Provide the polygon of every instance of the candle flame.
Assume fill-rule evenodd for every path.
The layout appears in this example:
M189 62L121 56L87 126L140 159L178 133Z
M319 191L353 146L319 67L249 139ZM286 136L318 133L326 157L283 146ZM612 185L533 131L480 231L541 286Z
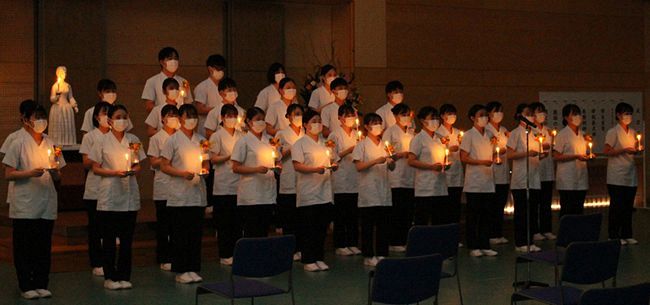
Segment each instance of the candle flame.
M551 131L552 135L555 136L557 135L557 129L556 131L555 129Z
M641 134L637 134L636 138L637 138L638 141L640 141L642 136Z
M464 136L464 132L462 131L461 130L459 134L462 138Z
M128 162L129 158L129 154L127 153L125 153L125 158Z
M496 149L496 150L497 155L500 151L500 147L497 146Z
M593 147L593 143L591 142L589 142L588 145L590 149Z
M273 150L271 156L272 154L272 158L275 159L276 159L276 154L275 150Z
M449 149L445 149L445 155L447 155L448 157L449 153Z
M47 150L48 157L50 157L52 153L52 150L50 149Z

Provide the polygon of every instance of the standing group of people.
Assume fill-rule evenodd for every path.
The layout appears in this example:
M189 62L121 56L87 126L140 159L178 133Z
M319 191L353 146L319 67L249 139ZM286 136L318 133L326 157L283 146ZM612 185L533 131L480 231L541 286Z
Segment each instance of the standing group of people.
M554 185L560 194L561 215L582 213L588 184L587 164L593 157L589 138L581 132L582 114L577 105L567 104L562 111L564 128L557 133L545 127L547 112L542 103L520 104L513 115L518 124L511 131L502 125L504 110L500 102L471 106L467 115L473 126L464 132L455 127L459 115L454 105L425 106L416 111L404 103L404 86L397 80L386 84L386 103L374 112L363 115L348 102L349 84L331 64L321 69L322 86L314 90L306 107L297 103L297 83L287 76L282 64L272 64L267 74L269 85L261 91L254 106L246 110L239 106L236 81L225 76L225 59L220 55L209 55L206 64L209 76L191 92L188 81L178 75L179 53L169 46L159 52L160 73L147 80L142 96L149 114L145 122L149 139L146 154L139 138L129 132L134 126L125 107L117 102L117 85L109 79L100 80L97 89L100 102L86 112L82 129L85 133L79 150L88 173L83 197L88 211L88 248L94 275L103 276L105 289L131 289L131 250L141 191L136 178L146 158L153 172L153 196L157 219L157 259L162 270L174 272L178 283L200 282L202 229L207 205L212 207L221 265L231 265L235 242L242 237L265 237L274 223L285 234L295 234L298 242L294 259L302 262L306 271L326 271L324 245L328 227L332 221L336 256L363 255L365 265L374 266L391 252L404 252L410 226L460 223L462 193L466 198L466 242L472 257L498 255L491 245L509 243L503 233L503 211L511 192L515 207L515 248L523 252L540 250L532 241L555 238L551 225L551 204ZM19 106L23 127L9 136L2 147L6 179L12 182L9 189L10 216L14 221L14 258L21 291L26 299L52 296L47 289L53 223L56 216L57 197L53 181L59 179L59 169L66 164L60 150L44 134L48 124L44 108L30 99ZM630 226L637 183L634 156L643 150L631 126L633 108L623 102L615 107L617 123L607 134L604 153L608 158L607 181L611 199L609 235L625 244L635 244Z

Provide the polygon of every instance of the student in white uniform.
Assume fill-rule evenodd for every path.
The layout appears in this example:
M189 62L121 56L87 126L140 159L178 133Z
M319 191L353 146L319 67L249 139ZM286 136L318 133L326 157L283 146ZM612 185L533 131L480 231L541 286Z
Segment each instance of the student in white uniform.
M224 78L226 63L225 58L219 54L214 54L207 57L206 64L209 76L195 87L194 92L194 104L199 114L199 121L198 132L202 135L204 135L204 126L207 115L213 108L222 103L222 98L219 94L218 85L220 81Z
M286 77L285 69L283 65L279 63L275 62L269 66L267 73L267 81L269 85L267 86L258 93L254 106L259 108L263 110L268 114L269 107L274 103L281 100L282 96L280 90L280 81Z
M185 95L182 99L182 103L192 103L193 99L189 85L189 83L182 77L176 74L179 66L179 54L177 50L171 47L165 47L158 52L158 61L161 67L161 72L149 78L146 82L142 93L141 98L145 103L145 108L148 114L155 106L165 104L166 95L163 91L163 81L169 78L174 78L182 87L183 92Z
M330 103L334 102L334 93L331 91L330 86L331 82L338 77L338 73L336 69L333 65L327 64L321 68L320 73L321 86L320 86L312 92L308 103L308 107L319 112L323 109L322 108Z
M140 196L139 187L135 175L139 173L141 169L140 163L147 157L141 148L137 153L129 147L131 143L142 143L135 135L125 132L128 125L128 111L123 105L112 105L108 112L108 121L111 126L111 132L105 134L94 144L91 152L87 157L93 162L92 169L94 174L101 177L99 185L97 204L97 220L101 229L103 255L104 287L109 290L126 289L133 288L130 280L132 265L132 245L137 213L140 208ZM116 249L116 237L120 240L119 253Z
M292 152L291 156L296 173L296 197L297 215L299 220L298 237L301 241L302 261L305 270L311 272L329 270L329 266L324 262L324 245L328 227L331 220L331 214L333 197L331 173L337 169L336 156L325 144L325 140L322 136L323 127L319 114L309 108L303 116L303 121L306 131L305 135L296 141L292 147Z
M83 136L79 152L82 156L84 169L88 170L83 197L84 205L86 209L88 222L87 226L88 236L88 253L93 275L98 276L104 276L101 240L101 236L99 233L99 227L97 223L97 204L99 184L101 177L95 175L92 171L92 162L88 157L94 147L95 143L99 142L103 135L110 131L110 127L107 114L112 104L105 102L99 102L93 107L92 122L94 128Z
M52 234L54 222L57 216L57 194L53 181L60 179L59 168L65 166L65 161L61 155L58 162L54 162L54 155L48 157L48 150L54 151L53 144L43 132L47 127L47 115L44 108L32 100L26 100L21 103L20 110L23 127L16 136L5 154L3 161L5 168L5 179L15 182L13 198L9 207L9 216L12 220L12 236L14 264L22 297L26 299L50 298L52 294L48 289L51 255Z
M165 144L170 137L180 128L179 113L178 108L174 105L165 105L161 110L163 128L150 138L147 154L150 159L151 168L154 172L153 187L153 198L156 211L156 257L161 270L166 271L171 271L172 256L171 255L171 234L172 230L171 223L171 214L167 206L169 184L170 176L161 171L162 160L162 151Z
M269 105L267 110L265 110L266 114L265 120L267 124L266 133L274 137L278 131L285 129L289 126L290 122L289 118L287 116L287 108L292 104L297 103L296 95L297 91L295 82L290 78L284 78L279 83L279 91L281 96L280 100L273 102Z
M588 142L580 127L583 121L580 108L574 104L567 104L562 108L563 125L566 125L558 134L555 140L553 158L557 162L556 177L556 187L560 196L560 217L571 214L582 214L584 209L584 203L588 186L588 175L587 162L591 159L587 152L588 146Z
M117 89L116 85L112 80L108 79L101 79L97 85L97 93L100 101L106 102L112 105L116 102L117 96ZM82 132L87 133L96 128L93 123L94 118L93 114L94 110L94 106L87 110L84 114L81 130ZM128 131L132 129L133 125L129 118L129 124L127 130Z
M505 244L509 242L504 236L503 232L504 214L504 209L509 198L510 180L510 171L509 162L507 158L507 141L510 134L506 128L501 125L504 116L502 103L496 101L486 104L486 110L489 115L489 123L486 127L487 134L493 142L494 148L499 147L499 152L500 164L494 163L493 169L495 184L495 197L494 206L490 207L491 214L493 215L493 220L491 225L490 240L490 244Z
M195 131L198 121L198 112L192 104L181 105L179 111L180 129L171 136L164 145L161 154L161 170L169 176L168 184L167 207L171 217L172 229L171 233L172 263L172 272L176 273L176 282L184 284L201 282L202 278L198 274L201 268L201 247L203 231L203 220L207 203L205 182L202 176L208 172L209 162L208 152L203 150L201 142L206 139Z
M636 131L629 126L633 120L634 108L628 103L618 103L615 109L617 124L607 132L605 140L605 148L604 153L608 156L607 175L607 185L610 198L610 203L608 227L608 234L610 239L620 239L621 245L638 244L637 240L633 238L632 225L632 215L634 211L634 204L638 183L634 156L643 152L644 146L638 141Z
M222 102L216 106L208 113L205 125L204 124L206 137L210 138L213 133L217 130L221 123L221 107L225 104L230 104L235 106L238 110L239 115L236 129L240 130L245 129L245 122L246 111L238 105L237 101L238 95L237 86L234 80L226 77L219 82L219 94L222 98Z
M215 176L212 191L213 196L210 203L213 207L213 218L216 226L217 234L218 250L220 257L220 263L223 265L232 265L233 260L232 257L236 241L242 237L242 228L240 218L237 212L237 187L240 179L239 175L233 172L231 157L235 143L241 139L245 134L241 131L236 129L237 121L239 114L237 109L234 105L226 104L221 107L221 119L222 123L219 129L211 135L210 142L212 145L210 149L210 159L213 165Z
M345 103L348 96L348 84L346 80L342 78L337 78L331 82L330 87L335 96L334 102L329 104L325 106L321 109L321 115L323 123L323 135L326 137L336 128L340 127L340 122L338 116L338 109Z
M390 239L390 214L392 203L391 191L389 179L389 171L395 170L395 162L389 156L381 139L382 131L382 120L380 116L374 113L364 115L363 123L368 135L356 145L352 153L352 158L359 175L359 190L358 203L361 227L362 253L364 257L364 265L375 266L379 261L388 255Z
M164 124L162 120L162 108L167 105L173 105L179 107L183 104L178 102L179 90L179 84L174 78L169 78L164 81L162 85L163 91L166 97L165 103L160 105L155 106L151 112L148 115L145 121L147 128L147 134L150 138L163 128Z
M533 234L538 231L537 225L539 202L541 194L540 161L548 156L548 153L541 152L540 145L538 141L539 133L538 129L532 129L524 122L523 117L530 122L535 122L533 110L526 104L522 103L517 106L515 114L515 119L519 124L511 133L507 143L507 158L512 161L512 174L510 186L514 202L515 250L519 252L537 252L542 249L533 244ZM527 230L530 225L530 231Z
M447 180L448 194L449 203L455 220L454 223L460 223L461 209L461 199L464 183L463 164L460 159L459 148L461 141L461 131L453 126L457 120L457 111L454 105L448 104L443 104L440 109L440 115L443 123L441 127L437 129L436 133L442 140L449 150L449 160L451 167L444 172Z
M399 81L395 80L387 83L385 87L385 91L387 100L387 103L380 107L376 112L378 115L382 117L382 128L386 129L396 123L396 120L392 112L392 108L397 105L403 102L404 96L404 89L403 84Z
M334 145L333 149L339 159L339 169L332 174L334 198L334 214L333 219L334 225L333 236L335 251L336 255L346 256L362 254L358 246L359 225L358 216L358 173L353 162L352 153L357 144L361 139L356 121L359 119L357 110L351 105L344 104L338 108L339 127L334 129L329 135L328 140L332 141Z
M421 131L412 139L410 143L408 164L415 169L414 188L414 225L439 225L452 223L456 222L448 206L448 192L445 174L449 168L449 160L445 160L445 153L446 147L435 133L441 124L438 112L434 107L426 106L419 110L417 117L422 127Z
M249 129L248 133L235 143L231 159L233 167L233 172L240 175L240 180L237 191L237 207L243 221L244 237L267 237L277 196L276 181L273 168L277 168L279 152L269 141L269 137L264 134L266 126L264 119L265 114L263 110L254 107L247 110L245 121Z
M389 144L391 157L395 160L395 170L389 173L389 177L392 197L391 226L391 235L390 250L394 252L405 252L407 235L413 221L414 195L414 185L415 169L408 165L408 160L410 143L414 136L414 132L412 119L413 113L408 105L400 103L394 106L391 110L391 114L396 123L388 127L384 132L382 138L383 145Z
M495 256L499 253L490 249L489 238L491 219L488 208L494 204L495 196L495 190L493 170L494 149L486 129L488 122L488 113L483 105L473 105L468 112L468 116L473 123L473 127L465 133L460 146L460 159L466 166L464 189L467 200L466 231L467 246L472 257L489 256Z
M303 107L298 104L291 104L285 111L285 118L290 122L287 127L278 131L275 137L280 146L281 151L282 169L279 178L280 179L279 186L277 204L278 219L284 235L296 235L299 218L296 213L296 175L293 164L292 157L292 148L295 142L305 135L303 124ZM299 260L301 256L302 240L297 240L296 252L294 256L294 260Z
M549 240L555 240L556 236L552 232L552 209L553 193L555 177L555 164L552 157L544 158L540 161L540 169L541 191L539 202L539 211L538 215L539 219L537 228L539 229L533 236L534 241ZM544 150L551 153L552 143L554 142L553 135L546 125L547 113L546 107L541 102L534 102L529 106L534 112L536 128L540 134L544 137L543 146Z

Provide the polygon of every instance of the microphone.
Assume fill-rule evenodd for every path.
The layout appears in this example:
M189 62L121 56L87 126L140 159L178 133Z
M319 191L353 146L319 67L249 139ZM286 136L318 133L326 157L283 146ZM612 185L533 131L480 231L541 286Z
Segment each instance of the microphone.
M534 128L538 127L537 126L535 123L529 120L524 116L520 114L518 114L517 117L517 119L524 123L528 126Z

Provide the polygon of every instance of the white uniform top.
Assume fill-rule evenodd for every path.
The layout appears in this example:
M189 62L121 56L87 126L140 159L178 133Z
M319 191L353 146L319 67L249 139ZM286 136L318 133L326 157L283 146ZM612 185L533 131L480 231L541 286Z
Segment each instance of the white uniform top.
M162 108L168 104L166 103L164 104L155 106L152 110L148 115L145 121L145 124L151 127L155 128L159 131L163 128L164 124L162 121ZM176 107L180 109L181 104L177 104Z
M137 180L135 175L124 177L101 177L97 202L97 211L136 211L140 209L140 193ZM134 134L126 133L120 142L111 131L102 135L98 141L93 147L91 153L87 156L92 160L100 164L102 168L112 170L126 170L128 166L125 154L131 154L129 147L129 143L142 143ZM141 148L138 157L141 162L147 157Z
M493 169L495 184L499 185L508 184L510 183L510 168L508 160L506 154L505 155L508 140L508 136L505 134L508 132L506 128L501 125L498 132L492 124L488 124L486 127L486 131L488 132L490 138L497 137L497 145L499 146L500 152L504 153L499 155L502 162L501 164L493 164Z
M388 141L390 143L394 146L394 153L408 152L410 148L410 143L414 136L414 130L408 127L406 131L402 130L398 124L394 124L385 130L382 137L382 142ZM397 160L395 170L389 173L390 186L393 188L414 188L415 169L408 165L408 158L402 158Z
M269 170L264 174L259 173L240 175L240 181L237 191L237 206L244 206L270 204L275 204L277 195L276 188L276 182L273 171ZM232 152L231 160L239 162L244 166L251 167L263 166L270 168L274 166L274 160L272 154L274 148L270 145L268 136L264 135L259 140L256 136L249 132L236 142Z
M331 170L325 170L324 174L316 173L304 173L296 172L296 203L297 207L301 207L329 203L333 202L333 196L331 174ZM291 156L293 161L299 162L310 167L327 166L331 165L330 158L327 154L328 149L325 145L324 141L320 136L317 142L308 136L303 136L294 143Z
M171 161L171 166L179 170L192 172L197 174L201 172L202 166L202 160L208 160L199 158L203 154L200 143L206 139L195 131L189 139L186 134L179 130L171 136L164 145L160 156ZM183 177L170 176L168 186L168 192L167 207L203 207L207 205L206 188L203 176L195 175L192 180L188 180Z
M155 105L164 105L166 102L166 97L163 91L162 85L165 79L169 78L161 71L161 72L151 77L146 81L142 94L141 99L146 100L150 100L154 101ZM178 81L180 87L182 88L185 79L178 75L174 75L173 78ZM191 90L188 90L186 98L188 100L193 101Z
M209 107L213 108L222 103L222 98L219 94L218 90L218 86L211 78L207 78L197 85L194 90L195 101L203 104ZM200 134L204 136L204 125L206 120L207 114L200 114L199 117L199 121L198 128Z
M274 84L270 84L264 88L259 92L254 106L260 108L266 112L269 107L275 102L281 100L281 96L278 90L272 85Z
M335 97L334 93L330 92L323 86L319 86L318 88L313 91L310 97L309 101L308 106L312 108L317 109L327 104L335 101Z
M88 171L85 184L85 188L83 196L83 200L97 200L98 196L99 188L99 184L101 180L101 177L94 174L92 169ZM101 140L101 138L104 134L98 129L94 129L84 135L79 149L79 153L89 156L95 144Z
M206 122L205 120L204 128L216 131L219 127L221 123L221 109L224 104L220 103L214 107L207 115ZM246 111L236 103L234 105L238 111L238 115L241 119L242 125L244 124L244 120ZM242 126L236 126L236 129L240 130Z
M607 184L622 186L636 187L638 184L634 155L624 153L614 157L608 157L607 170ZM617 125L608 130L605 139L605 143L614 149L637 148L636 135L636 131L629 127L627 133L620 124L615 124Z
M232 161L228 160L228 161L212 165L215 170L214 176L213 195L237 195L237 188L240 179L240 175L236 174L232 171ZM231 156L236 142L244 136L243 132L235 130L232 136L225 128L219 128L216 132L211 135L210 140L212 144L210 151L213 154L220 156Z
M9 148L16 138L17 134L18 136L23 129L24 128L21 128L8 135L7 137L0 148L0 153L4 155L8 150ZM14 189L14 181L8 181L8 186L6 202L9 204L13 195Z
M378 114L382 119L382 128L385 129L394 125L395 125L396 121L394 114L392 112L393 105L389 103L387 103L382 106L376 110L376 114Z
M349 194L358 193L358 172L353 162L352 153L350 153L338 162L339 169L332 174L333 184L333 191L337 194ZM335 143L334 153L338 156L340 152L345 150L357 144L357 136L355 130L353 130L348 134L340 127L334 129L327 138Z
M322 119L323 126L327 127L330 131L330 133L333 129L337 129L341 125L338 115L338 111L340 106L335 102L324 107L321 111L320 115Z
M392 206L392 197L388 174L388 168L387 163L375 165L359 173L358 177L359 181L358 185L359 189L358 196L358 207ZM388 157L384 145L381 141L376 145L368 136L357 144L352 153L352 159L356 161L367 162L382 157Z
M81 130L82 131L86 132L86 133L91 131L96 128L93 124L93 118L94 106L93 106L87 110L84 114ZM128 118L128 123L126 131L129 131L134 127L130 118Z
M9 217L13 219L42 219L53 220L57 218L57 193L51 176L49 172L45 171L41 177L33 177L14 181L14 191L10 200ZM31 135L26 130L21 129L16 136L4 155L3 163L20 171L49 167L48 149L53 149L54 143L43 133L43 138L40 144L36 143ZM60 164L60 168L66 165L62 155L59 160Z
M512 174L510 188L516 190L526 189L527 184L526 177L526 163L528 160L528 175L529 179L528 182L529 188L537 190L541 189L540 170L540 161L538 156L536 157L526 157L512 161ZM512 131L507 143L508 148L513 149L516 153L526 152L526 129L520 125ZM539 143L536 139L535 134L535 129L528 133L529 151L540 152Z
M288 118L286 118L286 113L288 107L283 100L273 101L268 107L268 110L265 110L266 115L265 118L265 122L271 125L274 129L279 130L285 129L289 126L290 122Z
M464 182L464 192L469 193L494 193L495 189L494 178L492 166L476 165L467 164ZM465 133L459 149L468 153L470 158L476 160L491 160L493 155L493 151L491 142L487 132L481 133L474 127Z
M296 174L294 169L291 154L282 161L282 170L280 174L279 194L296 194ZM292 128L288 127L277 132L276 136L279 140L283 151L291 149L296 141L305 135L303 128L300 128L299 134L296 134ZM293 149L290 153L293 154Z
M451 163L449 170L446 171L447 187L463 187L464 183L463 182L464 177L463 174L463 166L460 160L460 156L459 151L453 152L450 151L449 158L448 158ZM439 138L448 137L450 141L447 143L447 147L459 145L458 136L460 132L457 128L452 127L452 131L451 133L443 126L437 129L436 133Z
M443 164L445 160L445 152L446 146L441 143L439 138L434 134L432 138L426 131L422 130L411 140L410 145L409 152L415 155L416 159L422 162L430 164L438 163ZM446 181L445 172L415 168L414 189L416 197L447 196L448 192Z
M559 190L588 190L588 175L587 162L576 159L577 160L562 162L557 162L556 179L556 188ZM562 154L571 154L586 155L587 143L581 130L576 135L571 128L567 126L558 133L555 143L554 150Z
M170 176L161 171L160 168L156 169L152 168L154 172L153 189L153 200L167 200L168 198L169 182ZM161 157L163 148L170 136L165 130L160 130L154 135L150 138L149 145L147 153L150 157Z

